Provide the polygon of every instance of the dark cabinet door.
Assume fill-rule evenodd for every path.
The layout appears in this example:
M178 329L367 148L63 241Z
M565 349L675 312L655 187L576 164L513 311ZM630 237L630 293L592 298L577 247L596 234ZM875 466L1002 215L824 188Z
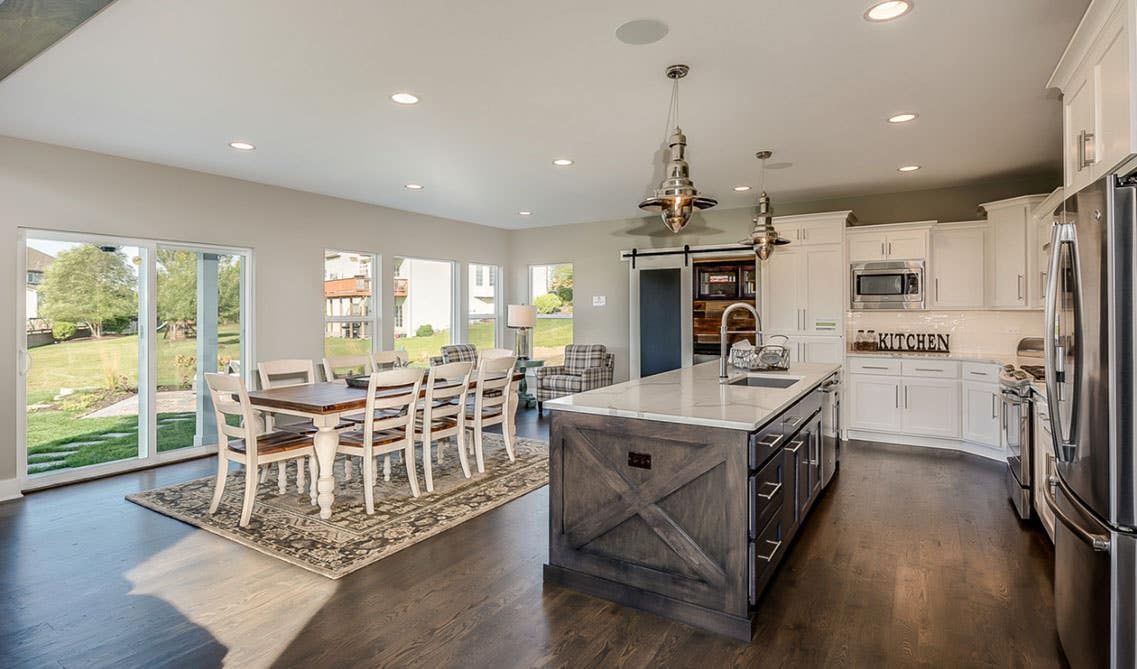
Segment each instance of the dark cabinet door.
M820 415L818 414L814 418L810 425L809 429L811 438L811 442L809 469L809 478L811 493L811 500L819 494L822 486L821 476L822 450L822 442L823 436L822 432Z

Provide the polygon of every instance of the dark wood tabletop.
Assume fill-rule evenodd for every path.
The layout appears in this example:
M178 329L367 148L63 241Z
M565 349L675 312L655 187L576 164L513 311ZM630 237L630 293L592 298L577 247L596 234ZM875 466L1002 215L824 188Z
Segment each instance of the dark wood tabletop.
M283 387L249 392L249 398L252 405L263 408L284 410L304 413L325 415L365 409L368 392L366 388L354 388L340 382L324 382L318 383ZM406 392L411 386L379 387L376 394L395 395ZM521 373L516 372L512 375L511 382L519 382L525 375ZM470 380L470 390L476 389L477 384L476 380ZM425 398L426 391L425 386L420 391L420 398ZM437 387L444 387L458 385L453 383Z

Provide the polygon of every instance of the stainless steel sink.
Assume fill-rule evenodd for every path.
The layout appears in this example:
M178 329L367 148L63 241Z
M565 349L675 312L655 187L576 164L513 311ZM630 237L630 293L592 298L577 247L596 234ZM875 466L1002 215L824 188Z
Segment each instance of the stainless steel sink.
M788 388L802 379L794 377L772 376L744 376L729 381L727 385L742 385L752 387L777 388Z

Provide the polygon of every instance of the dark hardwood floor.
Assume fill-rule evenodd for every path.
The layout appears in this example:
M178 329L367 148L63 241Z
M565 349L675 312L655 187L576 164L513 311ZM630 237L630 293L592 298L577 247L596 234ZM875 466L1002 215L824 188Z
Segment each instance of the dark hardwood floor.
M819 502L761 604L759 629L748 645L541 582L547 552L547 492L544 488L334 582L124 501L125 494L212 474L213 460L205 459L36 493L0 507L0 666L137 666L427 666L431 667L626 666L815 666L1063 667L1054 626L1052 594L1053 550L1038 524L1018 522L1003 491L1003 466L971 456L858 442L847 445L840 474ZM549 422L528 411L519 416L519 432L543 439Z

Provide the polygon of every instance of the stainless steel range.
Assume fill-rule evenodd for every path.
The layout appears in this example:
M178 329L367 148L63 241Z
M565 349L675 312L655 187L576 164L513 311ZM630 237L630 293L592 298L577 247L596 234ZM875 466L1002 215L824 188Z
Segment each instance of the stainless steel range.
M1001 425L1002 441L1008 449L1008 468L1006 480L1009 495L1020 518L1026 520L1032 517L1033 435L1033 382L1044 377L1044 367L1037 364L1044 361L1044 341L1040 338L1025 338L1019 341L1017 360L1018 366L1006 364L1000 375L1000 385L1002 404L1002 421Z

